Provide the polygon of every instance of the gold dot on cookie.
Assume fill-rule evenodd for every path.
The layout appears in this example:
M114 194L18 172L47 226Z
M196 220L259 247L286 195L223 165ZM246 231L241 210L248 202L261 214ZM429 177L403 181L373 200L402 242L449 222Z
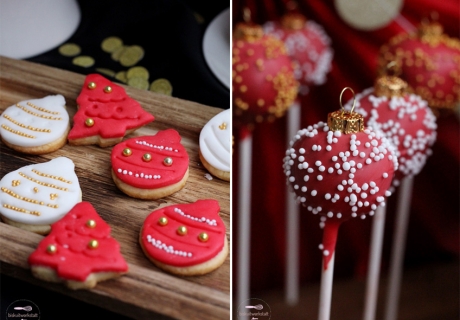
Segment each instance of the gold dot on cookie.
M166 157L163 161L164 165L167 166L171 166L173 163L173 159L170 157Z
M198 237L199 241L203 242L207 242L209 239L209 235L207 233L203 232L201 233L200 233Z
M132 155L132 150L129 148L125 148L124 150L123 148L122 154L127 157Z
M94 240L90 240L88 244L88 247L91 249L96 249L98 246L99 245L97 240L93 239Z
M92 127L95 123L93 119L91 118L87 118L85 121L85 125L89 127Z
M177 232L179 235L183 236L187 234L187 228L184 226L180 226L179 228L178 226Z
M96 223L95 220L90 219L90 221L89 219L86 223L86 226L90 228L94 228L96 227Z
M56 245L52 244L51 244L47 246L46 251L47 253L51 254L55 254L57 252L57 248Z
M89 82L88 84L88 88L91 89L91 90L96 88L96 83L94 82Z
M152 160L152 157L150 153L145 153L142 158L144 160L142 161L148 162Z
M112 87L111 86L107 86L104 88L104 92L107 93L111 93L112 91Z
M159 217L158 223L159 225L164 226L168 224L168 219L165 217L161 217L160 219Z
M227 124L224 122L220 125L219 126L220 131L221 130L225 130L227 128Z
M33 188L34 193L38 193L39 189L36 187Z

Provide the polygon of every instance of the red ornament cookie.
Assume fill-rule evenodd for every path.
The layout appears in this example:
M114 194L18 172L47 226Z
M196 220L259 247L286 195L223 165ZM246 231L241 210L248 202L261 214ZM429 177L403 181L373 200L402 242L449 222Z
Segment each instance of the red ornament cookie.
M225 225L219 215L220 207L217 200L207 199L188 204L181 204L165 206L154 211L146 218L140 232L139 241L144 253L155 265L164 270L175 274L189 276L206 274L216 269L223 264L228 255L228 244Z
M178 132L172 128L158 132L155 136L142 136L129 139L118 144L112 150L111 156L112 172L112 178L119 189L131 197L143 199L159 199L178 191L184 187L189 174L189 157L187 152L181 143L181 138Z
M52 225L50 234L41 241L35 251L29 256L28 261L34 276L45 281L65 283L70 289L87 289L95 287L98 282L117 277L128 272L128 266L120 252L119 244L110 234L112 229L97 213L89 202L81 202L76 205L65 217Z
M121 142L124 136L149 123L154 120L154 116L145 111L138 102L127 95L124 88L112 82L98 74L89 74L86 78L81 91L77 99L78 110L73 118L73 126L68 135L69 144L76 145L89 145L96 144L102 147L112 146L119 142Z

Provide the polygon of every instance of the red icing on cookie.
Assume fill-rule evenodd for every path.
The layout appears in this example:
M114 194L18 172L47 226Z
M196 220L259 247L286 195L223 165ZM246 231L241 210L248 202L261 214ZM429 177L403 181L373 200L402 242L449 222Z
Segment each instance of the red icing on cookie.
M91 273L104 272L111 272L124 273L128 271L128 266L120 252L120 247L118 242L110 236L111 228L97 213L93 207L89 202L81 202L76 205L66 216L52 225L50 234L43 239L39 244L37 248L28 258L28 263L31 265L48 267L54 269L59 277L67 280L84 281ZM93 249L89 243L95 239L97 244ZM54 246L55 252L50 252L50 246Z
M68 136L69 140L79 139L98 135L105 139L123 137L127 130L138 128L151 122L154 120L154 116L143 110L139 103L127 95L124 88L112 82L98 74L89 74L86 78L81 91L77 99L78 109L73 119L74 124ZM88 125L88 119L93 121Z
M385 198L391 195L389 189L394 173L397 168L397 160L392 147L381 131L374 131L368 127L361 132L350 134L329 130L328 126L321 122L315 125L299 131L293 139L284 159L284 172L298 202L314 214L321 215L321 226L325 226L329 229L328 224L340 223L350 218L359 217L363 219L368 215L373 215L378 206L385 204ZM325 242L322 246L330 246L323 251L326 260L325 267L334 251L330 244L336 241L329 241L336 238L325 234ZM327 231L330 235L335 233Z
M118 179L131 186L144 189L153 189L167 186L178 182L184 177L189 165L189 157L187 151L180 142L181 138L178 132L172 128L158 132L155 136L142 136L129 139L118 144L112 149L111 158L112 167ZM173 163L164 162L167 158L171 159ZM151 155L149 160L144 157L147 154ZM126 155L125 149L129 149L130 153Z
M148 255L162 263L174 266L183 267L193 266L207 261L211 259L221 252L224 246L226 228L222 220L219 215L220 207L217 200L210 199L199 200L194 203L188 204L182 204L167 206L154 211L145 219L141 233L141 241L144 248ZM185 235L179 235L178 228L184 225L187 230ZM199 237L201 233L206 233L208 237L207 241L200 240ZM159 222L161 218L167 218L167 223L163 225Z

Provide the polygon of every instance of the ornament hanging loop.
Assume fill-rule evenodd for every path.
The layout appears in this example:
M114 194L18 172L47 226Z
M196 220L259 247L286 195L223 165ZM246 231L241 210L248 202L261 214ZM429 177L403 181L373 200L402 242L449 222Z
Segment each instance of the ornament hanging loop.
M393 60L394 61L390 61L386 66L385 71L387 75L398 77L401 75L401 69L397 61Z
M353 113L355 107L356 99L355 93L351 87L345 87L341 92L339 99L339 101L342 111L342 115L345 111L344 107L342 103L342 98L343 94L346 90L350 90L352 92L353 96L353 104L350 113Z

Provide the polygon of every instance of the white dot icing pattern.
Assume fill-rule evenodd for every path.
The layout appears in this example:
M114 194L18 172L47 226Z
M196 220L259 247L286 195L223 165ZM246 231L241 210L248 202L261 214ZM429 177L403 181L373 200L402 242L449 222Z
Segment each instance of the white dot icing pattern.
M200 151L205 160L213 167L222 171L229 172L230 170L231 147L230 120L230 110L228 109L219 113L209 120L202 129L200 134L199 141ZM221 125L225 122L225 126Z
M428 157L432 153L431 146L435 143L437 135L436 130L437 129L436 118L432 112L428 107L427 102L417 95L412 94L408 94L406 99L403 97L391 97L390 99L384 96L378 97L373 94L375 88L368 88L361 93L356 95L355 111L363 115L366 121L366 126L372 127L376 130L382 130L387 138L395 147L396 156L398 157L399 166L398 170L405 176L412 176L417 174L423 169ZM372 109L368 111L360 105L363 98L371 103ZM392 112L396 115L387 120L382 120L384 112ZM350 110L352 103L350 100L345 106L345 109ZM399 184L396 178L394 183ZM423 117L422 121L417 117ZM413 132L418 125L416 132Z
M0 181L0 213L7 218L13 221L27 224L42 225L48 225L60 219L76 204L81 201L81 191L78 179L74 171L75 165L69 158L63 157L59 157L45 163L29 165L7 174ZM16 209L22 209L25 211L19 211ZM19 197L12 196L13 193Z
M131 171L125 169L119 168L117 170L118 173L125 175L133 176L137 178L146 179L152 179L156 180L161 179L161 175L156 175L146 174L142 172L138 172L134 173Z
M65 107L65 98L61 95L51 95L40 99L26 100L20 102L7 108L0 117L0 132L3 139L11 144L26 147L38 147L55 141L64 135L69 124L69 116Z
M199 222L206 223L211 226L217 226L217 221L214 219L209 219L205 217L203 217L199 218L191 215L184 212L178 208L174 208L174 211L182 216L192 220L195 221Z
M392 193L387 190L380 190L375 181L385 179L393 179L392 175L379 174L368 181L359 176L360 170L371 163L385 160L390 161L395 171L398 167L398 163L394 148L381 132L366 128L364 132L367 141L360 141L355 134L347 135L337 132L329 131L329 127L323 121L298 131L290 142L290 146L283 160L283 170L295 196L297 202L301 204L314 214L322 214L328 217L333 217L341 218L344 212L333 212L323 209L328 203L345 205L347 211L353 212L351 217L358 217L358 212L373 215L378 205L385 205L384 196L388 197ZM292 147L297 141L310 138L315 138L321 130L327 133L322 145L318 145L310 151L303 148L296 149ZM349 139L349 150L338 150L335 146L341 138ZM317 158L311 159L306 152L317 153L320 148L328 161L321 161ZM309 206L305 205L312 202L320 203L326 201L326 205ZM294 171L303 172L301 180L297 180ZM368 203L369 194L375 198L375 203Z
M160 240L157 240L154 238L149 234L147 236L147 241L153 245L153 246L170 254L191 258L194 255L190 252L183 251L179 250L176 250L172 245L168 245Z

